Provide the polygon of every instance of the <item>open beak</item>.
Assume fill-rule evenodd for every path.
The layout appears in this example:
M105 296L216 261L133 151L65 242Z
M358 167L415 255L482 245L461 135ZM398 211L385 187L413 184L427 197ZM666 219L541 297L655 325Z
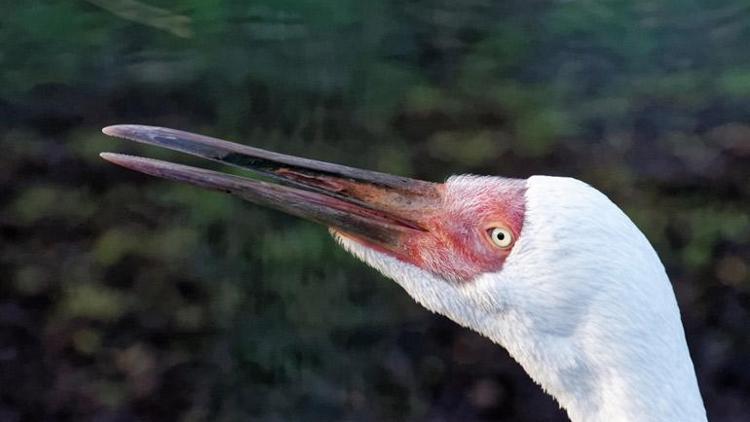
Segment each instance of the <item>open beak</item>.
M398 254L405 236L426 232L425 217L435 212L440 205L442 185L434 183L281 154L178 130L140 125L117 125L103 128L104 134L162 147L201 157L248 170L268 179L268 182L148 158L111 153L101 153L103 159L133 170L160 177L229 193L251 202L270 207L329 226L335 231L360 241Z

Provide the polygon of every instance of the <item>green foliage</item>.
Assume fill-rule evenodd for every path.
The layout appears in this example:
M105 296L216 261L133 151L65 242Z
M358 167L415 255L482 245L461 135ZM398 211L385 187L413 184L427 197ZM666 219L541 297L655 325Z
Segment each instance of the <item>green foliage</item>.
M24 191L11 206L11 210L14 220L21 224L31 225L44 218L51 218L73 222L86 221L96 210L96 206L90 194L84 191L71 191L63 187L43 186L34 186Z

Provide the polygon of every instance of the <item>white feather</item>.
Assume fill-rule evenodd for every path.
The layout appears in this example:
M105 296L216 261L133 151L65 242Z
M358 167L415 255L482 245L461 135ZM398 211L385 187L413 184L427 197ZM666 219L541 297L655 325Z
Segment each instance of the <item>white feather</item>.
M481 275L470 283L447 282L426 271L365 247L345 237L335 236L347 250L398 283L420 304L486 336L506 348L534 379L565 408L573 421L705 421L706 417L673 291L661 262L646 238L623 212L604 195L582 182L568 178L535 176L527 179L526 206L523 230L500 272ZM481 191L482 185L504 183L502 178L460 176L446 181L446 190L473 183Z

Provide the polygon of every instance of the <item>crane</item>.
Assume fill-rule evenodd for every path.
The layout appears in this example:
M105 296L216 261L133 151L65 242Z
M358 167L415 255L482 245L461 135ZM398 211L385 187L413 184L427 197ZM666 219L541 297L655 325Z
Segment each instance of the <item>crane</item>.
M524 179L467 175L453 176L441 184L281 154L178 130L142 125L115 125L102 129L107 135L172 149L255 172L267 180L263 181L153 159L113 153L101 153L103 159L136 171L223 192L328 226L337 242L355 256L397 283L422 306L481 334L506 349L536 383L557 400L572 421L706 421L705 412L673 289L660 259L644 235L626 215L601 192L574 178L534 176Z

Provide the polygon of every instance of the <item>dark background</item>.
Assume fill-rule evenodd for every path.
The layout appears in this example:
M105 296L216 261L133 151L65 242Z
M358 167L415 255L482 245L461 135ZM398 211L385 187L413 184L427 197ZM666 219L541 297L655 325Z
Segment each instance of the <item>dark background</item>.
M499 346L417 306L399 287L338 249L323 228L223 196L129 172L98 159L99 151L132 152L193 163L189 158L104 137L99 128L112 123L156 124L199 132L278 151L432 180L467 172L520 177L541 174L573 176L593 184L622 206L656 246L673 281L709 417L714 421L750 421L750 63L750 2L735 0L503 1L217 0L5 0L0 19L0 421L262 420L564 421L566 417Z

